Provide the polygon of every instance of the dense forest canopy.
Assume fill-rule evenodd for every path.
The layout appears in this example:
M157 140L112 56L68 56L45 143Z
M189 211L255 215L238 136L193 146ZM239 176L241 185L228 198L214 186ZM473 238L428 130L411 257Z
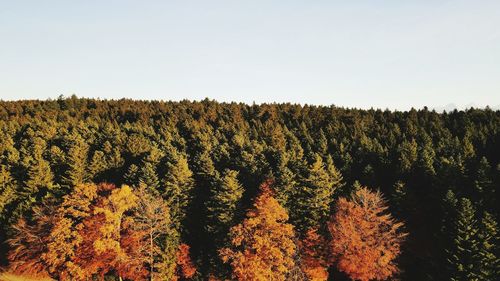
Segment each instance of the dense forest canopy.
M0 213L1 263L6 268L32 273L39 271L62 280L87 280L95 275L114 275L133 280L193 280L236 278L242 280L382 280L392 276L405 280L494 280L499 276L498 209L498 187L500 183L500 112L486 108L438 113L427 109L406 111L366 110L291 104L265 104L219 103L211 100L175 102L83 99L74 97L54 100L0 102ZM26 270L26 260L34 262Z

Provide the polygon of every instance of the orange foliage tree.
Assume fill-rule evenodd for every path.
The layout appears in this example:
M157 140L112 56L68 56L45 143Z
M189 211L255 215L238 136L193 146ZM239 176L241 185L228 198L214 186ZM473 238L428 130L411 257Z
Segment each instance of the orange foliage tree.
M91 214L90 206L97 195L98 187L94 184L78 184L71 193L63 197L62 203L57 208L51 201L34 208L32 220L21 219L14 227L15 234L9 242L12 249L9 254L10 269L18 273L31 275L48 274L59 279L80 279L82 273L80 267L73 262L75 250L82 241L82 237L78 233L79 226L82 220Z
M15 273L35 277L46 277L48 274L48 269L43 259L40 258L47 248L46 246L49 241L49 235L51 227L54 223L53 219L54 215L54 210L48 207L45 206L41 207L35 207L33 210L33 220L29 221L23 218L19 219L17 223L13 227L14 234L8 242L11 249L8 254L9 266L9 270Z
M317 229L311 229L306 232L304 239L298 241L298 246L301 258L300 267L310 281L322 281L328 279L329 254L328 244L324 236L320 235Z
M109 195L101 198L94 209L93 215L84 220L80 235L86 238L77 250L75 262L81 266L84 270L86 279L96 274L103 278L106 273L116 271L120 277L135 280L145 280L147 275L147 271L144 266L147 257L142 249L146 248L146 242L144 233L135 232L130 229L132 220L126 213L136 206L138 198L129 186L124 185L120 188L113 188Z
M269 181L261 185L261 191L255 201L252 209L247 212L246 218L242 223L232 227L230 231L231 243L231 247L221 249L220 253L222 260L232 266L234 277L239 280L286 280L287 275L294 266L294 256L296 249L294 242L294 230L292 225L288 223L288 215L286 211L273 196Z
M396 222L387 211L386 203L379 192L372 192L365 187L360 187L353 195L351 200L340 198L336 206L336 210L328 226L332 239L330 247L338 269L349 275L351 279L364 281L373 280L384 280L390 277L399 270L394 260L400 254L400 246L406 234L401 232L402 223Z
M196 273L196 269L190 257L189 251L190 249L189 245L183 243L179 245L176 255L177 264L176 273L172 279L172 281L189 279L193 277Z

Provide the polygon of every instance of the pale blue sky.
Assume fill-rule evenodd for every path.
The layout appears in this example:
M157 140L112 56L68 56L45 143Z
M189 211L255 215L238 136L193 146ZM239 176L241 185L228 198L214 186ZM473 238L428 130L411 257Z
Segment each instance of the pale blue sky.
M211 98L221 101L266 102L270 101L404 109L426 105L432 107L454 103L459 106L474 103L478 106L500 104L500 1L442 1L438 0L424 1L340 1L246 0L112 1L49 1L0 0L0 99L43 99L74 94L84 97L154 99L170 100Z

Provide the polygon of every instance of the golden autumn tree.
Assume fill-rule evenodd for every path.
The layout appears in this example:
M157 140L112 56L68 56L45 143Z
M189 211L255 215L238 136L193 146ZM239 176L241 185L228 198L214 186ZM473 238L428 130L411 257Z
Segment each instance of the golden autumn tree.
M301 259L300 266L302 270L311 281L323 281L328 279L329 254L328 243L324 236L320 235L317 229L311 229L306 232L304 239L298 241L298 246Z
M83 240L78 230L82 227L81 222L91 215L91 208L93 201L97 198L98 186L94 184L78 184L71 193L65 196L62 203L57 209L55 216L55 221L48 238L47 251L40 257L45 261L52 276L62 279L77 279L81 278L82 272L81 268L73 262L76 249Z
M32 221L21 219L14 227L15 234L9 242L12 249L9 256L11 270L16 272L30 275L49 274L53 277L63 279L80 279L82 273L80 267L73 262L76 249L83 240L78 231L80 229L82 220L90 215L92 202L97 197L97 186L93 184L78 184L71 193L63 197L62 203L57 207L51 201L34 208Z
M220 254L223 261L230 264L233 270L234 277L239 280L286 280L288 274L294 265L294 256L296 249L294 242L294 230L292 225L288 223L288 215L286 211L273 196L269 180L261 186L260 193L255 200L252 209L247 212L246 218L242 223L232 227L230 231L231 247L221 249Z
M84 271L83 277L88 278L97 275L103 278L106 273L115 272L121 277L133 280L145 280L147 275L147 271L144 266L147 257L142 250L146 245L143 232L137 232L132 230L133 220L127 213L135 207L138 199L129 186L124 185L120 188L115 188L111 186L107 194L102 196L93 211L93 215L84 220L80 233L84 239L77 249L75 261Z
M395 221L387 211L386 203L379 192L371 192L367 187L361 187L355 192L350 200L346 198L340 198L336 206L336 210L328 225L332 238L330 249L338 269L346 273L351 279L364 281L373 280L384 280L399 272L395 260L400 253L400 246L406 234L400 232L403 224Z

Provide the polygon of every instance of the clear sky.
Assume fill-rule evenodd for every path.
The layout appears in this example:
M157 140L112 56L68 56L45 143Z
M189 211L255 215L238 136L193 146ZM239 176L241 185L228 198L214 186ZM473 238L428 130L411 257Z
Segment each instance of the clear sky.
M431 107L453 103L460 107L473 102L477 106L500 106L500 1L426 0L363 1L303 0L200 0L156 1L100 0L96 1L0 0L0 99L43 99L72 94L83 97L153 99L171 100L211 98L221 101L266 102L283 102L405 109L427 105Z

